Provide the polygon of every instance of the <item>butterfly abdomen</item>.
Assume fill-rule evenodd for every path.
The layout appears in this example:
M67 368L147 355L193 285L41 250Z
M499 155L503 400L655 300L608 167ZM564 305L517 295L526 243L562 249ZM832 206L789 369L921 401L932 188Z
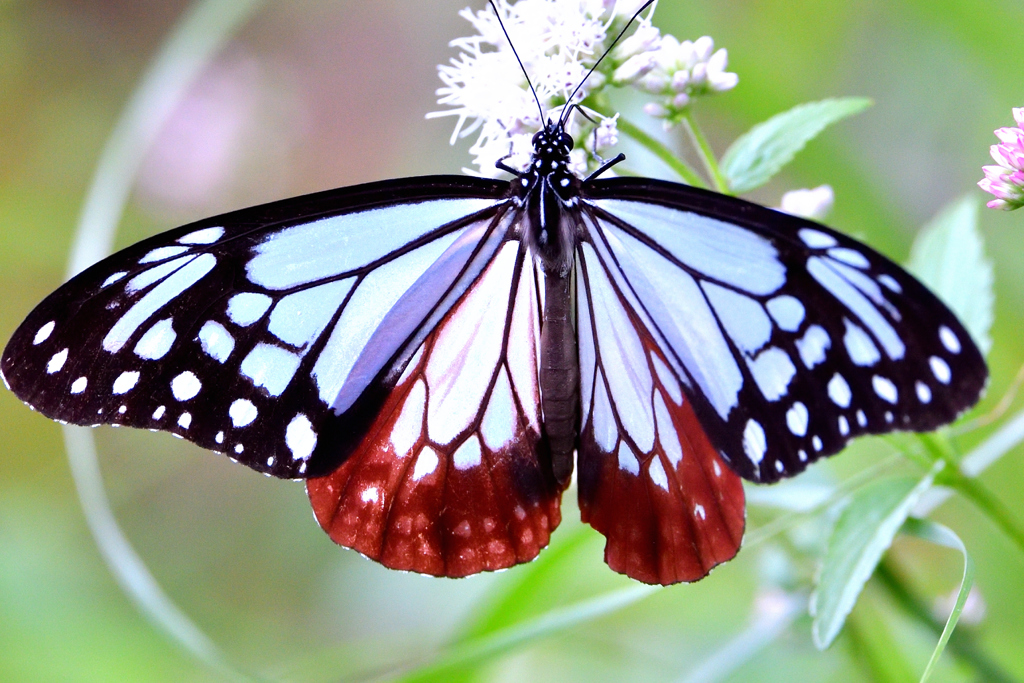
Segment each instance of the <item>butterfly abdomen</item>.
M577 342L572 317L570 276L546 271L544 309L541 334L540 367L540 381L544 429L551 448L552 466L555 477L561 485L567 482L573 467L572 454L576 444L579 418L579 373Z

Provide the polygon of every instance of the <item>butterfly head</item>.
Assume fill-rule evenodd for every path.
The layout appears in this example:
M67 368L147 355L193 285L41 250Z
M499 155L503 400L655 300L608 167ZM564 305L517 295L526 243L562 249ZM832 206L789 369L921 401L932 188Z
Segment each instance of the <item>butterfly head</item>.
M570 222L563 220L563 214L577 203L581 181L570 169L570 153L573 147L573 140L565 131L562 123L549 121L544 128L533 136L533 153L530 166L526 171L518 174L518 181L514 184L518 202L526 207L526 223L525 228L534 249L549 270L566 271L572 251L572 236L567 233Z
M534 180L546 179L556 190L569 188L569 183L560 182L565 175L575 178L569 169L570 153L575 145L571 136L566 132L562 123L549 120L543 129L535 134L532 139L533 151L530 168L526 173ZM562 192L557 192L566 199L569 194Z
M532 141L536 156L542 149L546 155L559 155L567 158L574 146L573 138L564 130L564 125L560 122L554 122L549 119L544 128L533 136Z

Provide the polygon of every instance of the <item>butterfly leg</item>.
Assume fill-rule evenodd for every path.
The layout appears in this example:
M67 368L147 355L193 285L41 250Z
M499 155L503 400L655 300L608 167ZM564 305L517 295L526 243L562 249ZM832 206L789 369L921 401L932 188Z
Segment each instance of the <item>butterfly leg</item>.
M511 174L517 177L523 177L524 173L506 164L505 160L513 156L513 145L510 143L509 153L499 159L495 163L495 167Z
M615 165L625 160L625 155L621 153L610 160L603 162L601 166L586 178L584 181L586 183L599 176Z

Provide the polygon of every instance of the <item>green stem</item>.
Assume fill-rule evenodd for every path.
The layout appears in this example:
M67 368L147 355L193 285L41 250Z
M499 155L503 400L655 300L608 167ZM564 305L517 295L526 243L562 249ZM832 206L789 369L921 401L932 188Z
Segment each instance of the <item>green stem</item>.
M898 452L903 457L919 465L922 469L926 471L930 470L938 459L927 446L922 450L916 450L903 443L898 435L892 434L880 436L888 445ZM920 435L916 435L920 441Z
M944 625L936 621L923 601L915 595L894 569L887 558L877 566L874 576L904 612L925 626L937 636L941 635ZM981 680L990 681L994 683L1012 683L1014 679L1007 674L982 651L970 633L960 629L954 631L947 645L948 650L958 658L975 669Z
M845 629L850 647L853 661L860 666L869 679L878 683L902 683L915 680L911 666L904 656L884 619L872 605L870 601L861 600L856 609L847 618Z
M950 466L950 470L958 469L959 461L959 456L952 444L941 432L932 432L917 435L918 440L932 456L933 461L942 460Z
M992 522L1024 552L1024 529L1005 506L986 488L975 478L964 475L959 466L959 459L951 442L940 433L920 434L919 439L936 459L944 460L949 466L937 477L937 483L952 488L969 500Z
M691 110L687 109L683 116L683 122L692 139L713 182L717 191L723 194L732 194L728 182L721 171L714 153L695 120Z
M620 131L649 151L668 166L686 183L695 187L706 188L707 184L692 168L679 158L666 146L634 124L620 115L617 121L617 126ZM603 116L612 116L613 112L606 107L598 105L591 107Z
M966 476L957 469L943 473L943 483L953 488L969 500L1015 543L1020 550L1024 553L1024 530L1008 509L986 488L977 480Z

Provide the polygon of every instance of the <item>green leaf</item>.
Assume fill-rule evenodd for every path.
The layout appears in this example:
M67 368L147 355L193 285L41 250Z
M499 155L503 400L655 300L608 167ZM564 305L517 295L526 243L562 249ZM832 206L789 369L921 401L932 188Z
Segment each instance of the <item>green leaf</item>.
M908 269L930 288L962 321L983 354L987 354L991 346L989 333L993 320L994 293L993 288L994 277L992 264L984 252L984 241L977 227L979 204L974 197L966 196L947 206L921 231L912 248Z
M646 596L649 586L635 592L636 584L632 584L623 592L615 590L585 597L561 606L556 605L557 596L566 594L565 577L574 576L581 581L578 568L581 551L590 550L602 540L588 525L568 522L555 542L534 561L518 569L513 580L505 583L502 591L493 595L468 621L457 637L429 660L418 662L398 679L405 683L439 681L447 683L475 680L480 676L480 669L513 649L610 614Z
M962 540L949 528L934 522L910 518L904 524L903 531L935 544L944 546L961 552L964 558L964 571L956 601L937 644L919 683L925 683L931 675L954 630L972 587L974 578L974 567L973 562Z
M495 596L473 615L453 644L482 636L519 623L538 614L538 599L544 603L541 612L551 608L550 593L553 586L560 586L565 577L573 574L573 563L579 561L578 552L587 546L600 542L589 526L578 523L574 525L566 524L559 538L554 542L532 562L520 568L515 581L511 582L503 593Z
M839 517L829 541L825 557L810 604L810 611L813 617L812 634L816 647L826 649L837 636L863 588L884 553L890 546L894 537L919 499L932 485L935 476L944 464L940 462L919 482L909 478L889 478L868 486L857 492Z
M867 98L850 97L824 100L799 105L788 111L776 115L766 121L756 125L732 144L722 159L721 168L733 192L738 193L748 192L766 183L793 159L804 146L831 124L862 111L873 103Z

